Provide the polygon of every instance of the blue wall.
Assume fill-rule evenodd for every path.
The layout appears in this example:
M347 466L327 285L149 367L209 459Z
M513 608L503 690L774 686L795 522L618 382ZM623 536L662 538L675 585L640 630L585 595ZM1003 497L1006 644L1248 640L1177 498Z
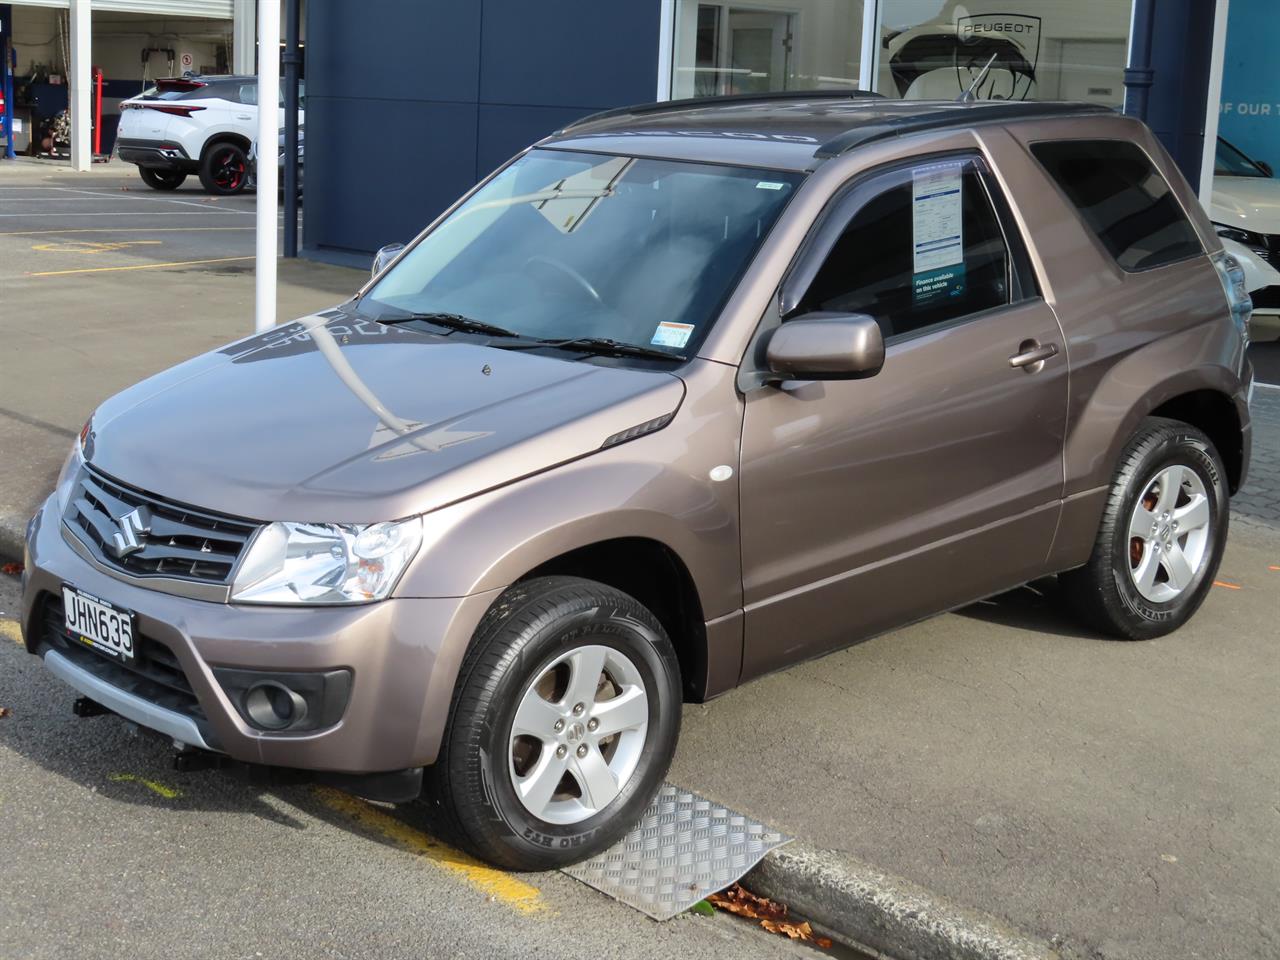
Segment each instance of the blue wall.
M307 4L307 159L303 244L309 254L323 256L328 252L367 253L388 242L408 240L466 189L525 146L577 117L609 107L655 99L659 20L659 0L312 0Z
M1280 11L1275 0L1230 0L1219 133L1253 158L1263 160L1280 170L1280 65L1276 62L1280 47Z

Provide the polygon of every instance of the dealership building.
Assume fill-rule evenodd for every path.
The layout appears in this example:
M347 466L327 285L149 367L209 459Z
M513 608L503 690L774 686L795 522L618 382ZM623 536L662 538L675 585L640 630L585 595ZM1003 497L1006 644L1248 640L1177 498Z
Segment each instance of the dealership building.
M978 92L983 97L1090 100L1119 108L1146 99L1144 114L1194 186L1209 185L1227 60L1229 24L1242 34L1241 50L1252 43L1261 77L1277 73L1256 33L1269 29L1275 0L877 0L540 0L362 0L357 17L349 0L309 0L307 11L308 161L303 255L342 262L367 261L369 252L388 242L407 240L467 188L525 146L587 113L631 103L708 95L814 89L874 90L890 97L956 98L994 55L996 60ZM1266 95L1226 80L1234 111L1224 117L1242 138ZM1245 145L1257 156L1266 150L1250 134Z
M307 162L302 241L305 257L360 264L381 244L408 239L468 188L525 146L585 114L625 104L702 96L804 90L872 90L889 97L955 99L992 63L975 93L988 98L1089 100L1138 114L1156 131L1192 184L1207 198L1219 132L1256 159L1280 166L1280 73L1272 65L1280 30L1273 0L439 0L300 0L305 47ZM133 95L145 81L173 69L249 71L254 63L254 0L11 0L0 3L0 40L15 43L18 68L68 75L71 98L50 83L38 88L46 102L79 104L91 62L106 68L109 94Z

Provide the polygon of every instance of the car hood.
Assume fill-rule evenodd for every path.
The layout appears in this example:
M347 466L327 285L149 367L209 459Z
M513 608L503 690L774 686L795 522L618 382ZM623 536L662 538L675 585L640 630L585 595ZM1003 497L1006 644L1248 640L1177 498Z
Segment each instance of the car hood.
M280 327L176 366L111 398L94 414L88 456L97 469L155 495L194 506L256 520L368 523L425 512L600 450L612 435L675 413L684 395L683 381L667 372L630 369L499 348L351 318L333 311Z
M1214 176L1210 207L1210 219L1215 222L1264 234L1280 233L1280 181L1269 178Z

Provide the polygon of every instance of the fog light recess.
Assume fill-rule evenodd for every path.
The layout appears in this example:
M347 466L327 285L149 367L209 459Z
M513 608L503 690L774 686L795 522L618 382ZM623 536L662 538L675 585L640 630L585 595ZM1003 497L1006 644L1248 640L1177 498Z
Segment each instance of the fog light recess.
M263 681L253 685L245 691L243 703L244 712L255 726L269 730L282 730L303 722L307 713L307 704L301 695L281 683L273 681Z

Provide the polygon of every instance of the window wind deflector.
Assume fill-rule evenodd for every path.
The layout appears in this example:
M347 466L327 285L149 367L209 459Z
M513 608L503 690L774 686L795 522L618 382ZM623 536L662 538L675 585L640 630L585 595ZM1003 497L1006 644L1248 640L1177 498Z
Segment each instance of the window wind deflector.
M389 325L401 324L416 321L426 322L449 329L501 337L519 338L521 335L500 326L473 319L459 314L446 312L415 312L402 315L398 314L386 317L377 317L377 322Z

